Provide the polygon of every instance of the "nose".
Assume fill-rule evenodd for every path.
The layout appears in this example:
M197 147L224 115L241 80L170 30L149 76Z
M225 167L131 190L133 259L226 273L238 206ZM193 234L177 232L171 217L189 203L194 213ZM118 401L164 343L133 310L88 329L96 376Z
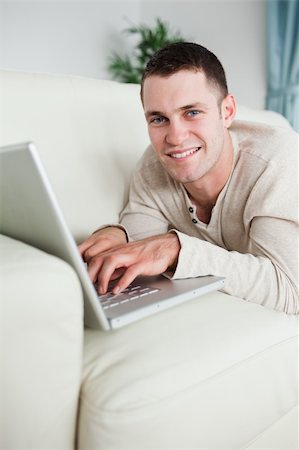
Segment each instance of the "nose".
M187 124L184 124L180 121L170 121L168 126L167 131L165 138L167 143L170 145L174 146L178 146L182 144L186 139L188 135L188 131L186 125Z

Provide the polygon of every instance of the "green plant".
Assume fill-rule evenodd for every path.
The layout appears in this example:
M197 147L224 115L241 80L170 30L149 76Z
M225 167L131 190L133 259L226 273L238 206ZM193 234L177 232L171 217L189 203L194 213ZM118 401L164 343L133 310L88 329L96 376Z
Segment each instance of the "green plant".
M155 52L159 49L170 43L177 42L182 42L186 40L177 32L173 34L169 29L168 24L159 19L156 19L156 25L152 28L145 25L135 26L128 28L123 31L127 34L134 34L139 36L139 38L132 56L120 56L119 54L115 53L111 56L108 68L114 79L128 83L140 83L142 74L148 61Z

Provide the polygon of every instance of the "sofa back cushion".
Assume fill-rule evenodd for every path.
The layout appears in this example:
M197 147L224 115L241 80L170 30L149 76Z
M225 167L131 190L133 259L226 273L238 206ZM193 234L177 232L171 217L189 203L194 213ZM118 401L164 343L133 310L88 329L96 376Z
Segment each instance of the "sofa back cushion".
M68 224L77 241L80 241L103 223L117 222L119 213L127 198L129 180L133 169L148 143L146 125L139 96L139 86L72 76L60 76L9 71L2 70L0 77L0 95L1 113L0 145L12 144L32 140L36 145Z

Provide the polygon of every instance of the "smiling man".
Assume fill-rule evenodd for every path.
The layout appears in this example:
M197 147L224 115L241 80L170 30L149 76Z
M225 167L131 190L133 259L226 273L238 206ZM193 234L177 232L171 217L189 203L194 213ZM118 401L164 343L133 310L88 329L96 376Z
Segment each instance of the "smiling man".
M183 184L196 203L198 218L205 223L209 222L211 211L221 190L228 179L232 168L233 156L233 146L228 129L235 114L235 105L234 98L225 92L224 96L221 89L213 88L202 71L181 70L169 77L152 76L145 79L143 87L143 103L148 124L149 135L153 146L162 165L172 178ZM161 108L159 110L155 109L156 104Z
M225 292L268 307L289 313L298 313L297 279L298 275L297 237L298 227L297 171L298 157L298 137L295 132L255 123L234 121L236 109L234 97L228 92L224 70L216 56L202 46L191 43L179 43L169 45L155 54L146 67L141 86L141 95L151 143L138 164L132 180L128 205L120 215L120 225L101 228L80 245L81 254L87 263L91 279L98 283L99 293L106 293L110 279L119 278L114 293L121 291L139 275L154 275L163 273L169 277L182 278L210 275L226 277Z

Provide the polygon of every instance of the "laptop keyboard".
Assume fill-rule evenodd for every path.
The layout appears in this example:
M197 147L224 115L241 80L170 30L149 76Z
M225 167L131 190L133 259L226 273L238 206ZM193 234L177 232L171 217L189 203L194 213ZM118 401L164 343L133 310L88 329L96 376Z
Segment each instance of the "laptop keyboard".
M107 292L107 293L98 297L104 309L112 308L118 305L137 300L157 292L159 291L159 289L146 286L132 285L127 288L123 290L120 294L115 295L111 292Z

